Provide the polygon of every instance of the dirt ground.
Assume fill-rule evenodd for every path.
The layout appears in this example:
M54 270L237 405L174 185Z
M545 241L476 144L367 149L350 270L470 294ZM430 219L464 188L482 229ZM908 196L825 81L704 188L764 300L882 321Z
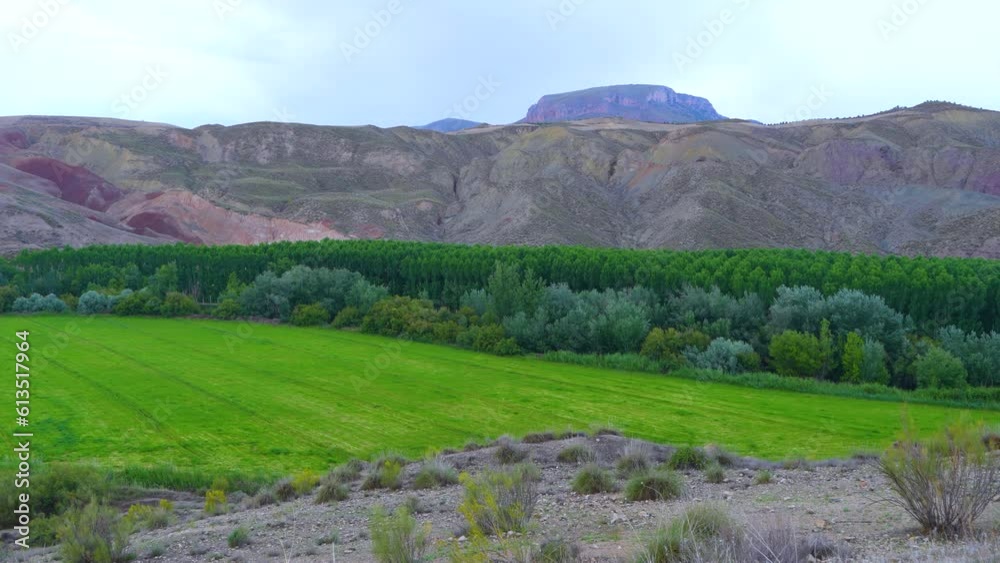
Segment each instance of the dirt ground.
M513 540L538 544L553 537L569 540L580 546L579 561L631 561L646 535L694 504L710 502L724 504L738 521L755 524L779 522L791 523L802 537L820 536L840 546L848 561L1000 562L1000 503L995 502L981 522L981 539L958 542L935 542L922 537L904 511L879 500L889 492L872 462L861 459L834 461L794 468L752 459L738 459L726 470L724 483L709 484L700 470L683 472L686 487L682 499L633 503L625 501L622 492L581 496L571 491L570 483L579 465L556 462L556 455L570 444L585 444L597 451L599 464L611 468L630 440L612 434L521 445L543 472L531 532ZM362 491L355 482L349 499L332 505L316 505L314 493L283 504L251 509L241 494L230 495L230 513L206 518L202 513L203 499L190 495L165 495L174 498L179 521L168 528L136 534L131 542L138 561L190 563L209 561L260 562L373 562L367 524L370 512L377 504L392 509L414 496L419 499L418 521L431 523L433 543L429 554L444 561L453 545L466 543L464 519L456 510L463 496L461 484L430 490L413 490L410 486L420 464L410 464L404 470L404 488L398 491ZM475 451L446 454L441 458L460 471L474 473L497 464L493 446ZM58 561L57 551L51 548L16 555L14 561ZM248 528L250 545L230 549L226 539L237 525ZM655 461L668 459L671 448L646 444ZM756 484L757 471L767 468L774 475L771 483Z

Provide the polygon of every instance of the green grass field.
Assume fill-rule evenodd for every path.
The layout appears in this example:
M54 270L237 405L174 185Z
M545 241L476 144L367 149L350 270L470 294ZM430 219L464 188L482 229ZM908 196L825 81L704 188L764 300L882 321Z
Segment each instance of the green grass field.
M108 466L167 463L206 470L235 469L291 472L306 468L321 469L352 456L365 456L388 449L416 457L431 448L458 447L472 438L611 423L632 435L665 443L719 443L739 453L775 459L835 457L889 445L897 434L905 408L920 431L932 431L963 414L956 409L753 389L645 374L603 370L518 358L498 358L455 349L332 330L226 322L158 319L6 316L0 322L12 364L16 331L30 330L33 454L49 461L95 461ZM996 411L973 411L968 416L996 421L1000 416ZM4 447L3 461L10 462L11 447ZM6 395L13 400L13 377Z

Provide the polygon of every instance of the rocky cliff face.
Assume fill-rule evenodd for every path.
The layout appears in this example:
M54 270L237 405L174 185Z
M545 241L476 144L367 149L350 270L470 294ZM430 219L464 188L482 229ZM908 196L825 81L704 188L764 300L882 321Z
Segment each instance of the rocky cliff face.
M1000 113L934 103L862 118L768 126L731 120L685 124L662 124L608 119L482 127L446 134L409 128L333 127L264 123L184 129L163 125L68 118L0 118L0 252L65 244L183 241L208 244L331 238L380 238L492 244L574 244L652 248L794 247L865 252L1000 257Z
M542 97L539 102L531 107L523 121L529 123L547 123L606 117L658 123L685 123L726 119L718 113L707 99L679 93L665 86L641 85L623 85L597 88Z

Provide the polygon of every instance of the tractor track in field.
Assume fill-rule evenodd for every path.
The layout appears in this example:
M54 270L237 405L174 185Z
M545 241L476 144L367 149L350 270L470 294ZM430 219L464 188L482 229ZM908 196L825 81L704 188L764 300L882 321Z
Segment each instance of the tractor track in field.
M290 372L283 371L281 377L285 378L290 383L325 393L330 392L329 387L306 382L286 375ZM171 345L178 345L177 342L154 335L148 332L114 320L113 324L132 331L141 333L152 339ZM264 338L252 338L256 341L296 354L301 353L301 349L286 345ZM252 371L257 370L257 366L251 365L237 361L227 359L228 362ZM212 331L227 335L232 335L234 333L209 326L205 326ZM464 431L464 428L441 425L437 427L448 429L457 432ZM320 358L335 361L340 358L334 356L320 356ZM217 356L201 352L202 357L219 358ZM373 412L381 410L373 407L366 410ZM250 337L237 337L243 339L250 340Z
M75 337L95 347L106 351L116 356L132 362L157 374L166 379L179 384L205 396L214 399L220 403L229 405L253 419L270 426L277 426L292 435L297 435L301 436L301 432L279 421L265 417L252 409L217 393L204 389L169 372L129 355L125 354L91 339L79 335ZM304 439L311 445L324 451L329 448L325 445L317 442L311 438ZM47 326L43 323L38 323Z

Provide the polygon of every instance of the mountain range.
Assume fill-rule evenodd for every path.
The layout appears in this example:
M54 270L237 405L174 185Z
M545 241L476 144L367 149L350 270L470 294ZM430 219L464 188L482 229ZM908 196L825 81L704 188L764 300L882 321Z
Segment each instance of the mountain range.
M1000 113L935 101L863 117L772 125L722 118L706 100L651 86L625 86L543 97L519 124L484 125L448 133L416 128L338 127L258 122L233 126L208 125L190 129L163 124L97 118L29 116L0 118L0 254L53 246L133 242L249 243L330 238L380 238L489 244L573 244L646 248L789 247L883 253L1000 257Z

